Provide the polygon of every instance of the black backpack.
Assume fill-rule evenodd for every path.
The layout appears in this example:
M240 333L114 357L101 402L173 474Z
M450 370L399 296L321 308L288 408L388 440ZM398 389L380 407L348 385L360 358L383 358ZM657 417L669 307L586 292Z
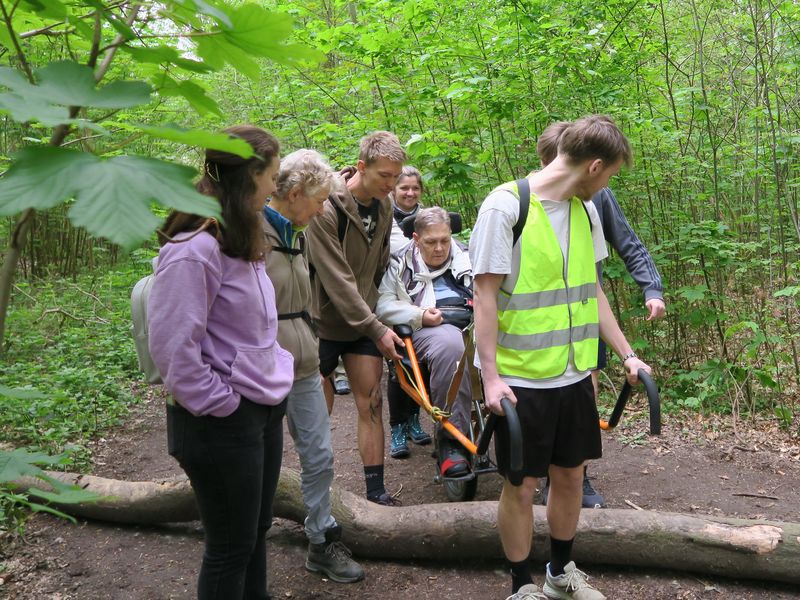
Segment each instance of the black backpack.
M523 178L515 181L518 189L518 197L520 204L519 218L512 229L513 236L512 249L518 240L526 223L530 202L530 186L527 178ZM593 225L587 209L585 203L581 202L589 222L590 230L593 230Z

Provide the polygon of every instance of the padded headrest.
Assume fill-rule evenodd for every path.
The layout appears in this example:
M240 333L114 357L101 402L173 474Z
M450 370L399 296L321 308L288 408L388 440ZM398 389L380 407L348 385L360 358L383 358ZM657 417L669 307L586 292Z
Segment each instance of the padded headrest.
M416 216L416 214L404 218L400 225L402 232L406 238L411 239L414 232L414 223ZM460 233L463 228L462 220L460 214L455 212L449 212L450 220L451 233L454 234Z

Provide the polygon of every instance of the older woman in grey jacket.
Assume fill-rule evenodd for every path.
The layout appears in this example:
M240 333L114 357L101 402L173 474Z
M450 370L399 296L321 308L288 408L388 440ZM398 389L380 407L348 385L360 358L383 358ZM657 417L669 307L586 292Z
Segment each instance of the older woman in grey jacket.
M287 400L286 413L288 426L301 462L301 488L306 509L305 530L310 543L305 567L309 570L323 573L335 582L348 583L357 581L365 577L362 567L350 558L350 551L341 543L341 528L331 513L330 487L333 479L333 453L331 444L329 416L319 373L318 340L312 327L310 315L311 293L308 262L305 253L304 231L313 218L320 214L333 182L333 172L317 151L302 149L289 154L281 163L276 184L276 191L265 209L265 234L271 247L266 259L266 270L275 288L278 313L278 340L295 358L294 381Z
M471 302L472 276L468 253L452 238L449 214L441 208L435 207L420 210L414 222L413 243L392 258L379 288L379 298L376 308L376 316L387 325L407 324L414 329L412 340L418 358L427 365L430 375L430 393L432 404L447 411L447 393L458 364L464 353L463 335L459 328L446 322L440 307L448 306L465 306ZM437 427L440 471L443 477L459 477L469 473L469 463L465 449L442 428ZM463 377L456 399L451 409L450 422L463 433L467 434L471 397L470 377ZM395 428L403 427L400 422L392 427L394 437Z

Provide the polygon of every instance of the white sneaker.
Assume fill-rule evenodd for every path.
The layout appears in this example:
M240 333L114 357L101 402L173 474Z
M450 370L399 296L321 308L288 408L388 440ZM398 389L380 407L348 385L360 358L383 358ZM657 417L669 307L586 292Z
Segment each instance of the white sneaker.
M547 597L541 593L540 589L535 584L525 584L516 593L506 598L506 600L547 600Z
M543 590L546 598L568 600L607 600L605 596L588 583L588 575L578 569L573 560L564 567L565 573L556 577L551 575L548 562L546 570L546 581Z

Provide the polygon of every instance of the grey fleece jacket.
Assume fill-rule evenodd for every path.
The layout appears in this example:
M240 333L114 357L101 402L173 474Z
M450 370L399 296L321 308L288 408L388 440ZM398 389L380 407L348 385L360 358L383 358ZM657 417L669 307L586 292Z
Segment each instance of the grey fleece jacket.
M619 255L624 262L629 273L642 291L646 302L651 299L663 299L663 290L661 278L652 258L644 245L629 224L612 191L606 187L593 196L592 201L597 209L603 229L605 239ZM602 280L601 270L598 266L598 279Z

